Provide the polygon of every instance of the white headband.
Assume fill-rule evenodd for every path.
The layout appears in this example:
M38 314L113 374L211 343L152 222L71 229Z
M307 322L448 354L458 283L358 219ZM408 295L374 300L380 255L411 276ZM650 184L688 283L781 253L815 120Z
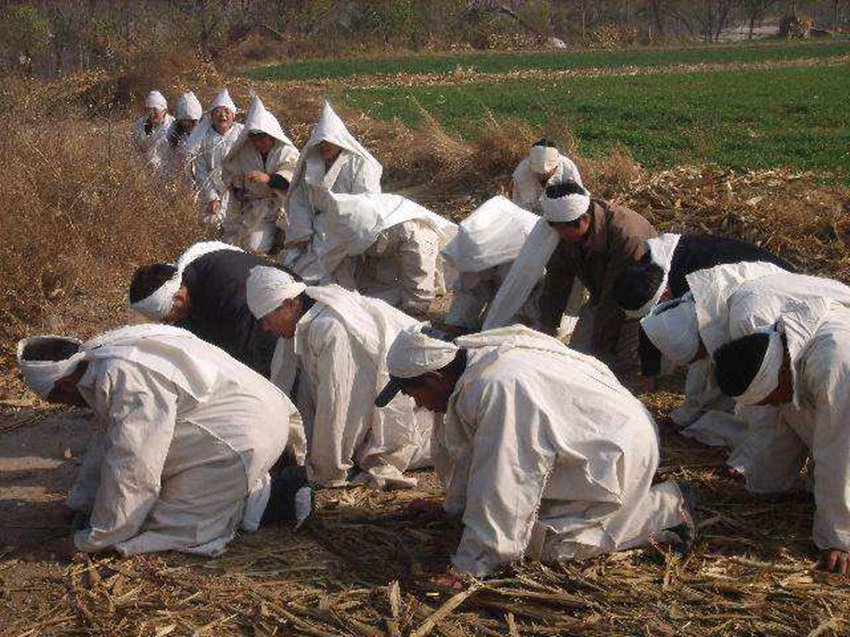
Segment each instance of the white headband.
M549 198L544 190L540 198L541 207L543 211L543 216L547 221L556 222L571 222L577 220L588 211L590 204L590 198L589 193L585 194L572 194L562 197L554 199Z
M161 92L154 90L149 93L146 98L145 103L145 108L156 108L159 110L167 110L167 101Z
M539 174L547 174L558 165L560 154L557 148L545 146L533 146L529 154L530 166L532 172Z
M624 310L624 313L627 318L638 318L643 317L650 313L653 308L657 306L660 299L667 287L667 281L668 277L666 271L654 295L644 304L638 308L633 310Z
M267 266L256 266L251 269L246 286L247 303L251 312L258 320L280 307L283 302L297 297L307 288L303 282L296 281L287 273L279 269Z
M41 398L46 399L52 391L56 383L72 373L78 364L84 360L86 352L82 350L82 341L72 338L48 335L25 338L19 341L17 348L17 362L20 370L30 388ZM49 341L52 340L60 340L76 344L81 350L66 359L55 361L24 360L23 356L25 348L29 345L41 341Z
M182 284L182 270L178 269L174 275L148 296L134 303L128 302L129 308L142 314L152 320L161 321L168 315L172 308L175 296L179 291Z
M389 349L387 355L387 367L390 375L399 378L406 379L418 377L428 372L440 369L452 362L457 354L458 348L452 343L434 338L422 332L423 324L409 326L399 332Z
M641 326L649 340L661 351L664 356L677 364L686 364L691 362L698 352L700 340L696 310L694 300L687 295L682 299L677 299L660 305L649 315L642 319Z
M744 393L734 398L736 402L746 406L752 406L757 405L767 398L779 385L779 377L784 358L784 351L781 334L771 327L769 336L770 340L759 370ZM759 330L762 334L767 330Z

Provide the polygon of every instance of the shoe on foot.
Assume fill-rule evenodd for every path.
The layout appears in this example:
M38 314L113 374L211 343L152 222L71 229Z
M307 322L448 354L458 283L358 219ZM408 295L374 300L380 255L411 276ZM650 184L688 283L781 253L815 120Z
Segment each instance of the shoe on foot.
M692 548L698 536L698 530L696 524L696 515L697 497L695 491L690 485L682 483L676 483L683 497L683 509L685 520L680 524L666 530L674 537L673 542L678 551L683 555L687 554Z

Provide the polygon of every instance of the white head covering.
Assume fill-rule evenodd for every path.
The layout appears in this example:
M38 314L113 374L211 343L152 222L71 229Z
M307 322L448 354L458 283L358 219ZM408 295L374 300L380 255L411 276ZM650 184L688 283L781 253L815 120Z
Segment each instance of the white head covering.
M647 241L647 247L651 260L663 270L663 277L657 289L651 298L642 306L634 310L624 310L625 315L629 318L639 318L645 316L657 305L667 286L670 268L675 250L682 235L671 233L664 233Z
M556 222L569 222L577 220L588 211L590 204L590 193L586 190L581 194L569 194L562 197L552 199L548 197L546 190L544 189L540 196L540 201L543 212L543 216L547 221Z
M417 377L431 371L439 370L452 362L457 354L458 348L453 343L440 340L423 333L424 324L415 324L407 327L399 332L389 349L387 356L387 368L390 375L399 378L407 379Z
M293 145L290 139L285 135L279 122L275 116L269 111L265 107L259 97L255 96L252 101L247 114L245 124L245 131L247 134L254 133L264 133L287 145Z
M279 307L285 301L297 297L307 288L303 282L296 281L287 273L279 269L267 266L256 266L251 269L246 285L247 303L253 315L259 320Z
M536 215L518 206L503 196L496 196L487 201L475 210L459 224L457 234L440 253L458 272L479 272L514 260L519 253L526 239L539 219Z
M746 406L754 406L760 403L778 387L781 368L784 360L784 350L781 334L772 327L762 328L757 332L769 334L769 344L759 369L747 389L740 395L734 398L736 402Z
M237 107L231 98L227 89L222 89L218 94L210 105L210 111L218 107L225 107L236 115Z
M164 319L171 310L175 296L181 287L183 271L188 265L198 258L210 252L221 250L235 250L242 251L239 247L216 241L196 243L183 253L173 265L176 269L175 274L149 295L134 303L130 302L128 297L127 304L129 308L142 314L151 320L160 321Z
M426 223L440 236L440 245L444 245L456 234L457 228L455 224L412 201L398 195L383 193L344 194L322 191L322 206L324 213L325 240L317 251L327 272L331 273L344 257L362 254L374 243L380 233L389 228L407 221L416 220Z
M700 342L700 338L694 301L689 293L679 299L673 300L658 306L647 316L641 320L641 325L648 338L662 353L665 357L677 364L686 364L691 362L698 352Z
M84 360L85 354L82 348L82 341L73 338L51 335L43 335L20 340L17 347L17 360L19 368L29 386L39 397L46 399L58 381L72 373L78 364ZM77 346L78 351L66 359L57 361L41 361L24 359L24 349L35 342L61 341Z
M352 153L360 156L370 162L374 162L378 170L381 171L381 165L372 155L348 130L344 123L331 107L330 103L326 101L323 110L322 114L303 149L302 154L306 155L308 150L322 141L326 141Z
M203 109L200 102L193 92L189 91L181 95L178 100L176 106L176 120L200 120L203 114Z
M547 174L559 165L560 154L557 148L549 146L536 145L531 148L529 156L529 162L531 170L535 173L540 174Z
M152 90L147 96L145 102L145 108L156 108L159 110L167 110L167 102L162 93L156 90Z

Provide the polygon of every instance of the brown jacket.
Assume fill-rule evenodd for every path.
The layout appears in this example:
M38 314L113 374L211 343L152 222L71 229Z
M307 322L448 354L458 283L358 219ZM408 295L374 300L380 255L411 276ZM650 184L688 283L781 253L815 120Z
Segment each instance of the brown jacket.
M590 353L601 355L610 353L616 344L625 315L612 298L613 282L627 266L639 262L645 251L645 240L657 236L657 232L643 216L629 209L602 200L592 199L590 209L591 225L583 242L575 244L559 243L547 266L541 303L544 324L554 332L567 303L575 277L577 277L589 292L591 305L595 308Z

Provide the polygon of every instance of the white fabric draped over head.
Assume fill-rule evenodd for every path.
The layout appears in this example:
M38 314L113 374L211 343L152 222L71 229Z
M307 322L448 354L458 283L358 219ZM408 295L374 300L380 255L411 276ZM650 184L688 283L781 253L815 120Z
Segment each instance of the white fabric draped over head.
M187 354L178 341L169 345L168 338L185 339L197 338L185 330L167 325L144 324L124 327L103 334L84 342L72 338L51 336L38 336L20 340L17 349L18 365L27 383L35 393L44 399L49 395L58 381L70 375L81 362L117 357L140 364L169 378L197 400L205 398L214 384L218 373L216 369ZM68 358L57 361L45 361L25 360L24 355L27 345L47 339L59 339L78 346L79 350Z
M374 243L380 233L396 225L412 220L417 220L427 224L439 235L441 247L453 238L457 230L457 225L402 196L384 193L338 194L325 191L322 195L325 221L325 240L319 248L318 254L327 273L331 274L345 257L362 254Z
M735 398L736 402L746 406L756 406L764 400L778 387L780 371L784 360L784 350L781 334L773 328L760 329L759 332L769 334L769 344L759 369L751 382L745 391Z
M390 375L399 378L409 379L420 376L428 372L440 369L452 362L457 354L458 348L453 343L441 340L428 335L423 332L424 324L416 324L408 327L400 331L390 347L387 356L387 368Z
M147 94L145 101L145 108L155 108L159 110L167 110L167 100L159 90L152 90Z
M570 194L560 197L554 198L550 198L545 190L541 193L540 202L544 218L548 221L559 223L575 221L588 212L591 201L590 193L586 190L582 193Z
M362 157L375 165L380 173L382 169L380 164L375 158L348 130L344 123L331 106L327 100L324 105L323 112L302 151L302 162L296 170L296 180L300 169L303 169L304 162L310 155L309 151L323 141L328 142L346 151Z
M280 307L283 302L297 297L307 288L303 282L296 281L287 273L279 269L267 266L255 266L250 272L246 285L247 303L251 312L258 320Z
M560 158L560 154L557 148L548 146L542 146L536 145L531 148L529 156L531 170L536 173L541 174L547 174L553 170L558 166Z
M459 224L457 233L441 252L444 259L458 272L479 272L514 260L520 252L525 241L539 219L536 215L516 205L503 196L496 196L487 201L475 210Z
M700 336L694 302L689 293L682 297L657 306L648 316L641 320L641 325L646 335L653 344L667 358L677 364L686 364L691 362L698 352L700 341Z
M647 315L657 304L666 289L672 260L681 235L673 233L664 233L647 241L647 249L652 262L662 269L663 275L661 282L652 297L642 306L634 310L624 310L625 315L629 318L639 318Z
M151 320L160 321L164 319L171 310L175 296L178 292L182 284L183 270L196 259L208 253L221 250L242 250L237 247L226 243L215 241L196 243L184 252L173 265L176 269L175 274L145 298L132 303L128 297L127 304L129 308L142 314Z
M224 89L218 93L210 105L210 111L211 111L219 107L224 107L234 114L237 114L237 107L230 95L228 89Z
M203 114L203 109L200 102L193 92L189 91L181 95L177 100L175 116L177 120L200 120Z

